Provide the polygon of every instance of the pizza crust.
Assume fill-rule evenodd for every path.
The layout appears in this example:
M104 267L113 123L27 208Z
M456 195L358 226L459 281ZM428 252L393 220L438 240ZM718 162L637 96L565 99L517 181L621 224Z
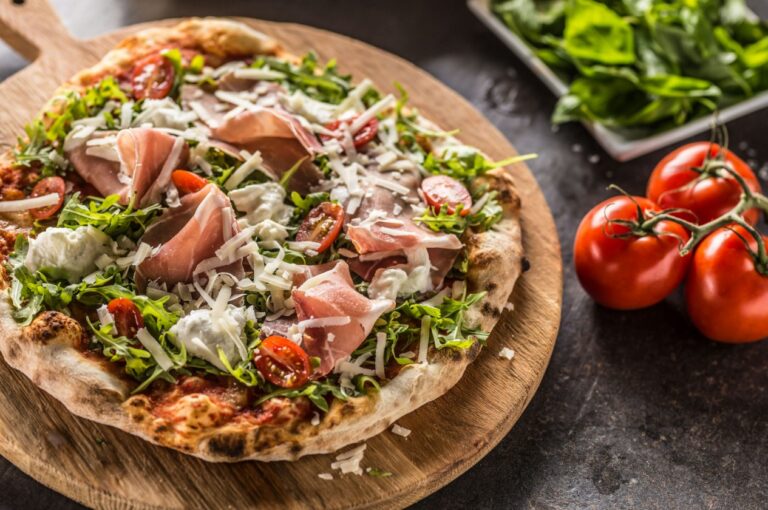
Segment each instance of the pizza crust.
M286 427L260 426L239 422L217 425L218 410L208 402L198 398L195 414L190 416L195 434L182 434L151 413L152 402L144 395L130 396L131 384L109 361L84 353L81 349L85 333L75 320L59 312L44 312L24 329L12 319L9 299L5 291L0 302L0 349L6 361L67 407L73 414L129 432L156 444L173 448L209 461L294 460L305 455L328 453L378 434L400 418L445 393L458 382L467 366L478 356L481 347L476 343L465 351L431 349L429 365L415 364L404 367L396 377L371 396L335 401L319 425L315 426L306 421ZM464 240L469 256L468 286L471 292L485 291L486 295L469 310L466 317L470 324L489 333L499 319L521 270L523 255L520 224L520 200L508 169L496 169L477 181L498 191L505 216L491 231L479 233L466 232ZM87 86L105 75L128 69L135 59L159 48L175 45L199 48L209 54L222 56L255 53L267 53L288 57L277 42L241 23L227 20L207 18L187 20L174 27L145 30L123 41L97 65L76 75L62 90ZM55 99L46 108L54 107Z

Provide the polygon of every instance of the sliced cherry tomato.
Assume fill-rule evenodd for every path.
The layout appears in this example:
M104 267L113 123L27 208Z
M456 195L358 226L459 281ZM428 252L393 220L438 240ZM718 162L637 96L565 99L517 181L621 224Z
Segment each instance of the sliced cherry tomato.
M112 314L118 334L130 338L134 338L138 330L144 327L144 323L142 315L137 306L129 298L115 298L110 301L107 306L108 311Z
M574 260L576 272L582 286L595 301L607 307L617 309L637 309L653 305L666 297L683 281L691 256L681 257L678 250L679 244L689 238L688 232L682 227L670 221L662 221L654 227L655 235L636 236L631 234L627 226L616 224L613 220L638 221L638 203L645 217L649 211L658 211L657 206L645 198L620 196L606 200L591 210L583 219L577 231L574 244Z
M277 386L288 388L293 388L303 385L309 378L311 370L309 356L300 346L286 338L278 336L270 336L263 341L254 355L254 361L257 368L267 381Z
M374 139L378 131L378 120L373 117L370 121L360 128L357 132L353 134L353 143L357 150ZM340 127L342 122L350 125L357 117L342 120L344 121L335 120L325 124L325 128L331 131L335 131ZM325 135L320 135L320 138L325 141L335 138L339 138L341 134L335 136Z
M446 205L448 214L453 214L458 206L462 206L460 214L464 216L468 215L472 206L472 199L468 190L458 181L451 177L443 175L437 175L425 178L422 182L421 187L427 202L437 213L440 210L441 206Z
M768 277L757 271L753 255L747 248L746 241L752 250L756 250L756 241L741 225L717 230L704 239L696 249L685 287L685 297L688 314L699 331L712 340L731 343L743 343L752 342L768 337ZM768 237L763 236L764 241L768 243Z
M51 218L59 211L62 206L66 189L66 185L64 179L58 176L52 176L41 179L34 187L29 197L36 197L54 193L58 194L59 198L57 203L50 206L29 210L30 214L37 220L43 220Z
M147 98L154 99L160 99L166 97L169 93L173 85L175 76L173 65L169 60L158 53L147 56L138 61L134 67L131 76L131 81L134 98L138 100Z
M320 243L320 245L315 251L321 253L328 249L339 235L343 224L345 216L343 207L339 204L330 202L323 202L311 210L300 226L296 236L296 241L310 241Z
M193 193L200 190L208 184L207 180L200 176L191 172L184 170L175 170L172 174L172 181L174 185L182 195Z
M694 169L704 166L708 158L713 159L717 157L721 149L718 145L707 142L696 142L682 147L670 153L656 166L648 182L647 197L663 209L678 208L691 211L694 216L693 220L702 225L730 211L739 201L742 191L738 182L732 177L718 177L706 176ZM728 150L723 150L723 161L742 177L753 191L759 192L761 188L760 184L754 173L744 161ZM759 214L757 209L751 209L744 214L744 218L751 224L756 224ZM690 214L678 213L682 217L690 220Z

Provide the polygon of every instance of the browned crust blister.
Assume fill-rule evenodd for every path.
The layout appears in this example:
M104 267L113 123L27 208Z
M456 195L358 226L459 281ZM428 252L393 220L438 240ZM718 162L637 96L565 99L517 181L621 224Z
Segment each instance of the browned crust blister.
M7 297L0 302L0 348L7 362L61 402L74 414L127 431L154 443L173 448L209 461L272 460L293 460L305 455L332 452L344 446L370 438L404 415L447 392L461 377L465 369L479 354L479 343L465 351L434 351L430 353L430 363L407 366L376 395L335 402L317 427L305 420L281 426L260 426L246 420L223 421L214 401L197 393L184 432L179 432L179 425L153 413L154 401L146 395L129 395L133 384L108 361L84 351L85 333L77 321L59 312L44 312L25 328L18 326L11 317L10 303ZM519 218L520 200L508 170L498 168L482 178L482 183L498 191L504 212L503 219L488 232L465 234L469 260L468 283L471 291L485 291L486 295L467 314L470 323L489 332L497 322L520 273L523 253ZM197 49L209 55L222 58L259 54L272 54L290 58L275 41L241 23L219 19L190 19L173 27L144 30L126 39L94 66L79 73L59 90L70 90L88 86L108 74L117 74L130 68L135 60L159 48L177 46ZM46 107L46 111L55 108L55 98Z

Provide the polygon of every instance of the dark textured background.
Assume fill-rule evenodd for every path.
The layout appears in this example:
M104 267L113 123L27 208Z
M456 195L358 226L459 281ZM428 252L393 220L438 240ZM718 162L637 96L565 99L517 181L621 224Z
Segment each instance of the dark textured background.
M734 509L765 508L768 502L768 343L743 346L725 346L706 341L695 332L683 313L679 297L642 312L616 313L593 305L575 280L571 264L571 246L577 222L594 204L610 195L604 188L613 181L633 193L643 193L645 180L662 152L622 165L609 159L578 124L553 130L548 119L556 100L506 48L473 17L461 1L326 1L82 0L52 0L67 25L76 36L91 37L130 23L189 15L237 15L308 24L352 36L413 61L467 98L504 132L520 152L537 152L542 156L530 165L547 197L561 236L566 277L562 327L552 362L531 405L509 435L483 461L447 487L417 504L415 508L711 508ZM0 458L0 508L80 508L76 504L40 485ZM768 110L729 124L733 147L759 171L764 184L768 174ZM0 78L5 78L25 64L0 43ZM750 2L764 18L768 15L768 0Z

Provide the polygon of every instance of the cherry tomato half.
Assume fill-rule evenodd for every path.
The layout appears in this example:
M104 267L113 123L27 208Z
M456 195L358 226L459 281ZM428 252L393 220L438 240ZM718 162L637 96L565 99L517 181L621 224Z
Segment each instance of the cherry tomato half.
M147 56L138 61L134 67L131 76L131 81L134 99L138 100L146 98L155 99L160 99L166 97L169 93L173 85L175 75L172 63L166 58L158 53Z
M679 148L669 154L656 166L648 182L647 197L662 209L677 208L690 210L698 223L704 224L728 212L738 203L743 189L733 177L704 177L692 168L704 166L707 157L714 158L721 149L718 145L707 142L696 142ZM732 152L724 150L724 161L736 172L743 177L749 187L755 192L759 192L761 188L759 181L748 165ZM744 218L751 224L756 224L759 214L757 209L751 209L744 214ZM681 213L679 216L690 219L690 214Z
M746 239L752 250L756 250L756 241L741 225L717 230L704 239L695 251L685 288L685 297L688 314L699 331L712 340L731 343L743 343L752 342L768 337L768 277L759 273L755 267L755 261L745 245ZM768 243L768 238L762 237Z
M460 214L462 217L468 215L472 206L472 199L468 190L457 180L451 177L443 175L438 175L425 178L420 185L428 204L438 213L442 205L446 205L448 214L453 214L458 206L462 206Z
M43 220L51 218L59 211L63 204L66 187L64 179L58 176L52 176L41 179L34 187L29 197L36 197L54 193L58 194L59 198L57 203L49 206L30 210L29 212L36 220Z
M278 336L271 336L263 340L254 354L254 362L257 368L267 381L277 386L288 388L294 388L303 385L309 378L311 370L309 356L300 346L286 338Z
M193 193L198 191L207 185L208 181L201 176L185 170L175 170L172 174L172 181L174 185L182 195Z
M118 334L130 338L134 338L138 330L144 327L144 323L142 315L137 306L129 298L114 298L107 304L107 309L113 317Z
M369 122L362 126L357 132L353 134L353 145L358 149L373 140L378 131L378 121L376 118L372 118ZM332 131L336 131L340 127L341 123L351 124L357 117L342 120L344 121L336 120L325 124L325 128ZM325 141L335 138L339 138L341 135L332 136L328 135L320 135L320 138Z
M296 241L310 241L320 243L320 245L315 251L321 253L328 249L339 235L344 221L345 215L343 207L339 204L330 202L323 202L310 211L300 226L296 236Z
M678 250L679 244L689 238L688 232L682 227L670 221L661 221L655 228L656 235L633 236L626 226L612 222L612 220L637 220L637 203L645 215L650 211L658 210L657 206L645 198L620 196L607 200L594 207L583 219L577 231L574 244L574 262L577 275L582 286L595 301L607 307L617 309L637 309L653 305L666 297L683 281L691 256L681 257Z

